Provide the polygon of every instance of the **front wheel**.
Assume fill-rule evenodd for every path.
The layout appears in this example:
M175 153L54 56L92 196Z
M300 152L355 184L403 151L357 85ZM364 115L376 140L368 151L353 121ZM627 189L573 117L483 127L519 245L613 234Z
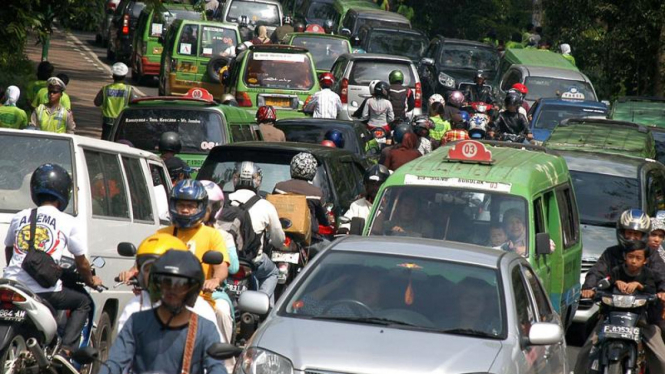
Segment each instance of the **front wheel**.
M0 351L0 368L2 368L2 373L7 374L12 374L16 372L15 364L20 353L28 348L23 337L19 335L15 335L11 340L7 346L4 350Z
M607 366L605 368L604 374L623 374L624 372L623 364L622 360L617 362L613 362L611 363Z
M99 353L99 361L95 362L89 373L92 374L96 374L100 368L100 361L105 362L108 358L111 345L112 333L113 326L111 324L110 318L107 312L103 312L98 323L97 327L93 333L92 340L93 347L97 349Z

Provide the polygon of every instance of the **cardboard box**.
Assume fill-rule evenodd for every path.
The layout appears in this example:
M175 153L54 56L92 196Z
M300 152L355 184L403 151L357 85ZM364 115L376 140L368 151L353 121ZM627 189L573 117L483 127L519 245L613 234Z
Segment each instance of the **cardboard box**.
M275 206L280 219L288 219L291 223L290 227L283 227L284 232L294 235L298 240L303 242L308 246L311 241L311 216L306 197L304 195L288 194L269 194L266 199Z

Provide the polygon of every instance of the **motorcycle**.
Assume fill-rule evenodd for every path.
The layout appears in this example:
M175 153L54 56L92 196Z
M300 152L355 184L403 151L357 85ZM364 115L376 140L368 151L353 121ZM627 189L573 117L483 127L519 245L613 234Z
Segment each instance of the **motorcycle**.
M376 127L372 127L368 125L370 131L374 140L378 143L380 149L382 149L389 145L390 145L391 141L390 136L390 129L388 125Z
M309 254L305 243L301 241L302 239L285 231L285 236L284 249L280 250L274 248L271 252L271 259L275 264L278 269L278 283L275 292L275 299L279 298L286 288L307 263L309 259ZM279 218L283 229L287 229L292 226L292 222L288 219L284 218Z
M468 104L462 109L466 111L470 114L469 124L475 124L478 126L483 126L489 128L492 121L492 106L484 102L472 102Z
M232 308L232 312L234 316L234 325L232 341L239 346L243 346L251 337L258 327L259 316L246 312L238 313L238 301L243 292L250 290L256 291L259 288L258 281L254 275L255 265L250 261L243 259L239 259L239 271L228 276L221 290L226 293L231 301ZM217 299L213 293L213 298Z

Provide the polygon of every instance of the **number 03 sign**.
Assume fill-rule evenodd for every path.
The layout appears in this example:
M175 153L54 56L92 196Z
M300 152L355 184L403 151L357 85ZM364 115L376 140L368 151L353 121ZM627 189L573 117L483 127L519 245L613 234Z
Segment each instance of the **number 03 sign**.
M483 143L473 140L467 140L456 143L449 151L448 156L449 161L467 162L484 163L492 163L492 158L491 151L488 150Z

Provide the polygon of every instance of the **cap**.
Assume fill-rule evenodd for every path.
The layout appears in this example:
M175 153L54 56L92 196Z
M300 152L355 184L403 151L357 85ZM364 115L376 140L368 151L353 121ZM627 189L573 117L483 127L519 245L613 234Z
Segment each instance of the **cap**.
M55 86L59 87L64 91L66 88L66 84L60 79L56 77L52 77L47 80L47 84L50 86Z
M128 68L125 64L121 62L116 62L112 67L112 74L116 76L126 76L128 73Z
M191 173L191 168L183 160L175 156L167 159L165 162L167 169L172 178L182 173Z

